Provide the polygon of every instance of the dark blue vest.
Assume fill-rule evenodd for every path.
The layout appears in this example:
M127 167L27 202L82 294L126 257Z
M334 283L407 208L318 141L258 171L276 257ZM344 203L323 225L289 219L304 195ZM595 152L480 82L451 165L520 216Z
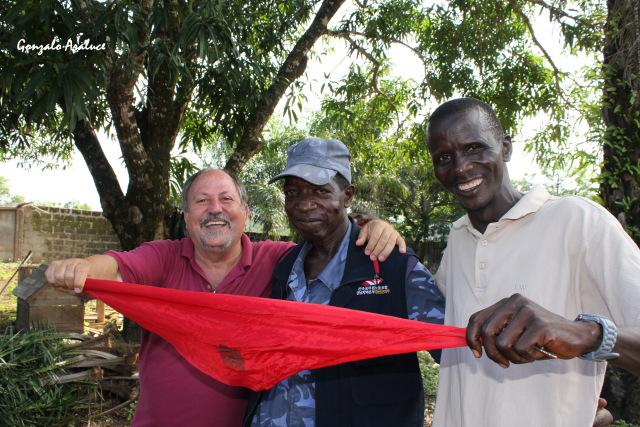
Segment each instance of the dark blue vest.
M423 427L424 401L422 383L416 353L411 353L365 360L328 367L313 371L316 382L316 427ZM331 296L330 305L407 318L405 287L408 260L415 255L404 255L395 250L385 262L380 264L382 282L373 293L370 284L362 284L374 277L373 263L364 253L363 248L354 245L360 229L353 224L344 274L340 285ZM297 245L276 266L272 283L272 298L286 299L289 292L287 281L294 263L303 245ZM250 400L244 426L249 427L263 393L258 393ZM416 260L411 262L412 267Z

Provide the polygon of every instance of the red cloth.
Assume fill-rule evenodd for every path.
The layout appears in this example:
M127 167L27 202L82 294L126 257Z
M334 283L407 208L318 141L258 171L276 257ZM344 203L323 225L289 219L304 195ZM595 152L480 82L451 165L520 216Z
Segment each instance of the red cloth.
M159 335L172 344L181 355L198 369L224 383L258 390L269 389L278 382L304 369L313 369L378 356L444 348L465 346L465 328L431 324L388 316L330 306L234 295L201 293L99 280L87 279L83 291L101 300L144 328Z

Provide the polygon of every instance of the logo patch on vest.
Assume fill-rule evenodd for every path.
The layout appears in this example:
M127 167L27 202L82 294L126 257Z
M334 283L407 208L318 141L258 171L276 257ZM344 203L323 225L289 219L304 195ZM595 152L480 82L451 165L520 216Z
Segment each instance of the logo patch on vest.
M356 290L356 295L382 295L390 293L390 289L387 285L383 284L384 280L379 276L380 272L379 262L376 260L373 261L374 273L374 277L368 280L362 281L360 285Z
M374 278L367 280L361 282L359 287L356 290L356 295L381 295L390 293L390 288L385 284L383 284L384 280L380 277L374 277Z

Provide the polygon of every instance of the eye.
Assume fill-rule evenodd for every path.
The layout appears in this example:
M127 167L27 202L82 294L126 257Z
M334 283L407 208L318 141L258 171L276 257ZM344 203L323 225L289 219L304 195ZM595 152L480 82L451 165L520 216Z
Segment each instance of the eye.
M445 165L452 161L452 155L448 153L446 153L444 154L438 155L436 158L436 165L439 166Z

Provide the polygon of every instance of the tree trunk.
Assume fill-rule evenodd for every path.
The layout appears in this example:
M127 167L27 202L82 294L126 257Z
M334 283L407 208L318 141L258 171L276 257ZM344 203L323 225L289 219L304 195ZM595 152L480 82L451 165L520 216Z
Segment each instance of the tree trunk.
M616 216L637 244L640 244L640 171L638 167L640 155L640 3L636 0L608 0L608 14L605 32L605 39L603 73L604 77L603 116L605 127L603 146L603 162L600 192L606 208ZM640 378L622 370L609 366L603 394L609 403L608 407L616 419L622 419L636 424L640 422Z
M295 45L282 65L270 86L260 98L257 105L252 112L247 122L241 124L244 131L224 169L237 176L248 161L262 149L260 138L262 130L272 115L278 103L293 81L301 77L307 67L307 56L316 42L327 30L328 23L346 0L324 0L311 24Z

